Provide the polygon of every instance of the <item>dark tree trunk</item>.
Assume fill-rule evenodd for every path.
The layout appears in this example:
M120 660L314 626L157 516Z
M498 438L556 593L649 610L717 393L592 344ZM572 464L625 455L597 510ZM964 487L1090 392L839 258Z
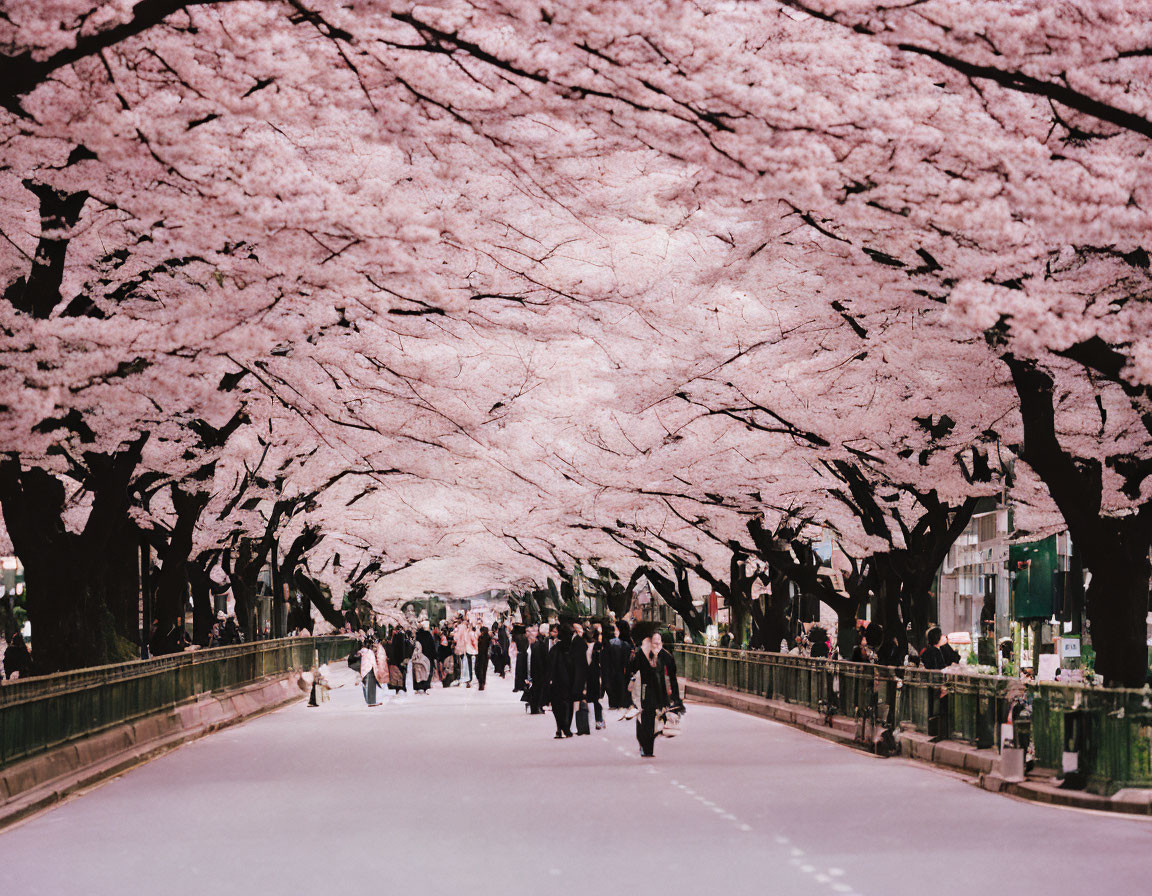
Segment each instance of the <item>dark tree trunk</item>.
M340 608L335 607L331 599L322 589L319 584L297 568L294 573L292 580L293 584L307 601L318 610L323 618L336 629L342 628L346 620Z
M275 503L266 525L265 531L260 539L240 538L233 551L225 551L225 570L229 575L236 604L236 617L243 630L247 640L252 641L256 634L256 605L260 572L268 561L269 555L275 543L275 534L286 514L300 499L291 500L283 499Z
M668 606L672 608L684 621L685 625L695 634L699 635L704 633L707 627L707 617L695 607L688 580L688 571L682 567L674 566L675 582L650 567L644 567L644 574L653 587Z
M172 499L177 515L177 519L164 550L160 553L161 568L156 587L154 615L161 620L162 627L169 625L175 620L183 617L186 606L189 586L188 561L192 551L195 528L209 497L206 493L188 494L178 488L173 488Z
M9 535L25 569L28 611L33 635L33 668L40 673L97 665L129 659L135 653L130 642L117 632L117 620L109 604L120 613L122 625L128 628L125 604L136 605L130 561L137 533L128 516L130 478L138 464L145 437L114 456L87 455L85 485L93 494L93 504L83 532L70 533L64 525L65 491L62 481L38 467L23 471L18 457L10 455L0 462L0 501Z
M607 611L613 613L617 619L621 619L631 607L633 589L643 574L642 568L636 568L626 585L616 582L612 582L604 590L605 604Z
M228 573L235 603L235 616L246 641L250 642L254 639L256 627L256 597L258 585L259 566L253 563L250 539L242 539L234 553L228 550L225 554L227 559L225 568Z
M142 637L146 638L148 620L144 620L144 632L140 632L140 566L141 534L134 524L129 523L125 528L108 542L103 563L105 574L96 573L95 578L104 582L105 602L112 616L114 628L118 636L128 642L139 645Z
M737 646L744 646L749 617L754 613L753 589L756 583L764 580L762 574L748 575L747 564L752 558L753 554L735 541L729 541L727 545L731 551L728 581L715 577L703 563L693 563L692 570L718 594L724 598L729 609L731 622L729 628L733 636L733 643Z
M192 596L193 608L193 641L201 646L206 646L209 642L211 629L216 620L210 578L198 562L189 561L186 568Z
M846 644L850 655L853 644L855 624L859 609L866 602L872 577L871 565L862 565L853 560L852 568L843 580L846 594L836 590L831 580L821 572L822 562L811 545L797 538L792 531L774 535L763 528L761 521L754 519L748 523L748 529L761 556L780 574L795 583L801 594L814 596L836 613L838 620L837 642L843 654Z
M751 609L754 626L755 639L752 645L755 649L780 652L782 642L791 642L789 616L792 601L788 578L773 570L770 574L769 591L760 599L752 602Z
M302 627L312 631L314 626L310 609L312 602L309 591L297 584L297 576L304 557L322 538L319 528L306 526L300 535L296 537L288 550L282 554L277 583L277 588L297 591L300 595L300 600L293 600L290 593L288 597L289 611L287 625L289 630Z
M873 573L872 577L874 596L872 600L873 617L883 627L885 640L896 637L902 649L906 649L909 638L908 623L901 608L899 598L899 583L894 581L889 572L886 555L877 555L869 558ZM916 632L916 626L911 627Z
M1146 640L1150 569L1148 553L1149 543L1146 534L1140 532L1136 538L1126 537L1126 533L1118 531L1110 541L1112 546L1107 559L1096 565L1086 595L1087 613L1096 656L1095 669L1109 684L1130 687L1140 687L1145 683L1148 672L1148 649Z
M1146 616L1149 605L1149 551L1152 546L1152 501L1144 501L1137 512L1120 518L1103 515L1103 468L1097 459L1073 457L1061 447L1055 428L1052 379L1032 363L1006 356L1020 402L1025 441L1019 453L1045 484L1062 515L1087 570L1093 575L1084 599L1096 656L1095 669L1110 686L1143 687L1148 671L1148 650L1146 642Z

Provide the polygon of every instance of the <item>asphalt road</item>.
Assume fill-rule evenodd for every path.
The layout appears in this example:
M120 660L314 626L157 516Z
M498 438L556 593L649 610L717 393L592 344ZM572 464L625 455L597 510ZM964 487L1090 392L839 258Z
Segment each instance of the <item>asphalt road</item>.
M0 893L111 895L383 893L463 896L616 893L870 896L1007 894L1146 893L1152 886L1152 822L1035 805L987 793L959 779L900 760L875 759L774 723L714 707L691 706L680 738L657 741L655 760L639 758L632 725L611 712L606 732L554 742L551 716L526 716L508 681L494 680L487 691L435 687L430 695L387 698L384 706L367 708L346 669L330 703L311 710L301 703L189 744L0 834Z

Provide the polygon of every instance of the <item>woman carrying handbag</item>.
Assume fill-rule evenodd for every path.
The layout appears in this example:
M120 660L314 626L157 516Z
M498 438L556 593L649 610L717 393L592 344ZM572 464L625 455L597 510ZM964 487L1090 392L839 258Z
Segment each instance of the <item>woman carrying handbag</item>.
M684 708L680 695L674 659L669 651L663 649L662 638L653 624L638 624L634 629L635 636L640 638L640 647L633 656L628 668L629 677L638 674L640 681L640 712L637 721L637 735L641 756L648 758L653 756L658 716L666 716L669 710L682 715Z

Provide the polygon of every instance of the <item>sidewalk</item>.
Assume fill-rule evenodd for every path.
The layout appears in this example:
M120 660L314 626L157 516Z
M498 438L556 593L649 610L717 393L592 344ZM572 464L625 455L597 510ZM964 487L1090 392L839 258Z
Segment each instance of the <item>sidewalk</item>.
M961 742L945 740L934 742L926 734L909 730L897 730L896 735L901 757L970 776L975 784L988 791L1046 804L1152 817L1152 790L1129 788L1110 797L1079 791L1062 789L1055 775L1042 770L1031 774L1023 781L1009 781L1000 775L999 753L994 749L980 749ZM706 684L683 681L685 697L695 701L714 704L738 711L771 719L862 752L873 754L872 744L863 742L857 738L857 720L834 714L829 725L822 714L810 708Z

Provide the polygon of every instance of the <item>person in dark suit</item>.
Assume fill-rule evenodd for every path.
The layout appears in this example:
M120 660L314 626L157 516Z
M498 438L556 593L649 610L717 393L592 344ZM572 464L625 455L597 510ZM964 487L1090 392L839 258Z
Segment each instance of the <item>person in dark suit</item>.
M494 667L496 672L501 678L505 678L510 659L510 649L511 639L509 634L508 627L505 623L499 623L495 631L494 640L497 650L498 661L494 656Z
M662 636L653 627L637 625L634 637L641 637L641 645L634 655L628 669L629 678L636 673L640 673L641 687L641 699L640 714L637 720L637 737L642 757L652 757L654 753L656 713L668 708L684 711L679 689L675 661L670 652L663 649Z
M547 625L541 625L537 635L529 647L528 672L529 698L530 714L543 714L548 692L547 656L549 648L549 633Z
M577 711L582 704L586 704L590 669L590 654L593 647L594 633L590 627L586 630L582 624L575 622L568 652L571 675L571 689L573 714ZM587 734L589 731L583 731L577 726L577 734ZM583 708L587 712L587 705Z
M554 628L550 635L550 645L547 658L547 672L548 694L557 728L555 739L572 738L571 726L573 716L572 695L572 666L569 651L572 639L571 628L564 626L553 636Z
M487 626L481 626L477 644L476 675L479 690L484 690L486 681L490 650L492 646L492 639Z
M528 674L528 652L529 642L524 625L516 625L513 630L512 641L517 649L514 673L514 683L513 692L521 692L526 689Z
M590 705L594 712L595 726L597 730L605 727L601 699L604 694L603 675L603 658L604 650L602 625L595 622L585 634L584 652L586 661L585 684L582 698Z
M629 703L627 691L628 679L626 672L632 657L633 645L629 624L623 620L618 620L615 624L616 632L602 654L602 680L608 696L608 707L614 709L626 707Z

